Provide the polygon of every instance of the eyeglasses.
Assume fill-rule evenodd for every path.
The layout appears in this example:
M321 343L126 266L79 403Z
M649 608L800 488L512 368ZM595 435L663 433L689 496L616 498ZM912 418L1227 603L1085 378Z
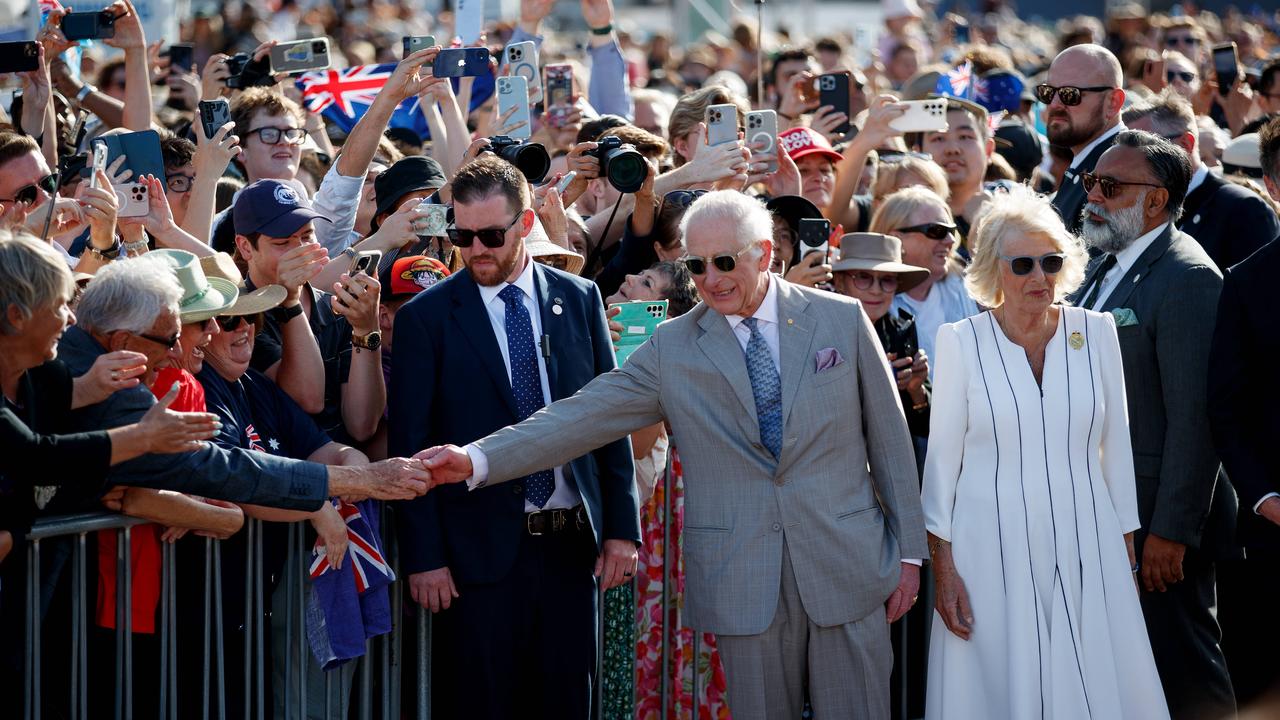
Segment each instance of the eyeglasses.
M302 144L307 133L303 128L293 127L284 128L276 127L262 127L248 131L248 135L257 135L262 143L270 145L280 144L283 137L287 144L296 145Z
M1079 87L1071 86L1056 87L1047 84L1042 84L1035 87L1035 94L1038 100L1046 105L1051 105L1055 96L1059 98L1064 106L1078 106L1082 101L1082 93L1089 92L1108 92L1116 89L1114 87L1104 86Z
M665 194L663 198L663 204L664 208L668 206L683 209L689 206L700 197L706 194L707 190L697 189L699 190L674 190Z
M490 249L496 249L502 247L505 243L505 234L524 216L522 211L506 226L502 228L488 228L477 230L471 230L451 227L446 230L452 244L462 248L470 248L476 239L479 239L483 246Z
M1122 186L1132 186L1163 187L1159 184L1135 181L1124 181L1109 177L1099 175L1089 172L1084 172L1080 176L1084 188L1087 193L1091 193L1095 185L1100 186L1101 193L1105 198L1110 199L1116 196Z
M952 224L934 222L926 224L898 228L895 232L906 233L919 233L924 235L930 239L937 241L951 239L954 231L958 228Z
M176 193L188 192L191 188L195 178L194 176L179 173L177 174L167 174L165 178L167 189Z
M691 274L700 276L706 273L708 268L708 263L712 265L722 273L729 273L735 270L738 259L756 246L752 243L736 253L729 253L721 254L710 257L686 256L681 259Z
M25 186L16 191L13 197L8 200L13 201L31 204L35 204L39 198L39 193L42 189L46 194L51 195L57 190L58 178L56 174L50 174L45 176L33 184Z
M1197 76L1194 72L1189 72L1168 70L1166 73L1166 81L1171 83L1180 78L1184 83L1191 83L1195 81Z
M1065 261L1065 255L1061 253L1051 253L1036 257L1030 256L999 256L1003 260L1010 263L1010 268L1015 276L1024 276L1030 274L1037 263L1046 275L1056 274L1061 270Z
M163 338L147 334L139 333L135 333L136 336L143 339L161 346L168 350L172 350L178 343L181 336L180 331L167 338Z
M878 277L868 272L860 271L851 271L843 274L847 275L855 288L862 290L869 290L877 283L881 292L890 293L895 293L899 283L898 276L893 274L885 274Z
M1181 44L1195 46L1200 44L1200 39L1194 36L1169 36L1164 39L1165 44L1169 46Z

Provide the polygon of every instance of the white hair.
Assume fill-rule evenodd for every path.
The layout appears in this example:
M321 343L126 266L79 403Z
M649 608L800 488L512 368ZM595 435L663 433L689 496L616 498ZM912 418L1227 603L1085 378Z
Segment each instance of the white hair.
M709 192L693 202L682 217L679 228L682 247L686 250L689 230L695 223L706 223L718 227L742 240L740 248L763 241L773 241L773 218L762 203L740 192L727 190ZM763 250L757 249L756 258Z
M147 332L166 309L178 314L182 289L170 266L160 259L144 256L138 258L116 261L100 269L84 290L76 310L78 324L88 331L103 333L122 331L138 334Z

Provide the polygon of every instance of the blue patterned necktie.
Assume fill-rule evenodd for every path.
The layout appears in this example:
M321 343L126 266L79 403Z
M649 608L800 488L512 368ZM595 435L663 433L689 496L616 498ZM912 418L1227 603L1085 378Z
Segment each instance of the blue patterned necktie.
M755 317L743 319L743 323L751 333L745 352L746 362L757 412L761 441L777 460L780 456L783 428L780 378L769 348L758 327L758 321Z
M498 294L505 304L505 328L510 363L512 392L515 397L519 419L524 420L545 405L530 315L524 303L522 290L513 285L508 285ZM525 477L526 499L537 508L543 508L553 493L555 485L553 470L541 470Z

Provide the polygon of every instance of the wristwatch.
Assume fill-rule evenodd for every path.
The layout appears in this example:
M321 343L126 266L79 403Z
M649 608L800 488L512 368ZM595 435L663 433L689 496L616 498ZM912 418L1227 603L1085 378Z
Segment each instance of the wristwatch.
M303 309L301 303L290 307L277 307L269 310L265 313L269 318L281 325L286 324L295 318L303 314Z
M93 255L97 256L101 259L108 261L117 259L122 249L121 243L118 238L112 247L104 250L95 247L91 244L86 245L87 251Z
M379 349L381 342L381 332L376 330L366 335L357 335L353 333L352 338L352 343L353 347L372 351Z

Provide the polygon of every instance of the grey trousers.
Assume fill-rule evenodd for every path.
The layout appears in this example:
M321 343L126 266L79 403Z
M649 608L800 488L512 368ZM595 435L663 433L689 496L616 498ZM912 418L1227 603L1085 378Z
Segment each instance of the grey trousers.
M890 717L890 677L893 661L888 624L883 612L874 612L859 621L832 627L821 627L810 621L803 607L788 550L784 543L779 604L772 623L764 633L751 636L717 635L716 643L725 667L729 707L735 720L795 720L801 716L806 685L815 717L819 720L885 720Z

